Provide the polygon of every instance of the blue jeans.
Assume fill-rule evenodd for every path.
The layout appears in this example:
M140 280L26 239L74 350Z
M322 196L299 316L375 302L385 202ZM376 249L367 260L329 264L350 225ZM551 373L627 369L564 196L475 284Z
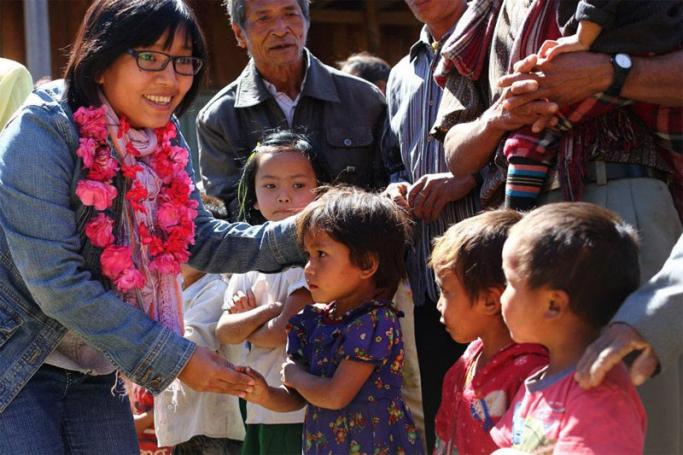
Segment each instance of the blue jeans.
M43 365L0 416L0 454L13 454L28 453L41 455L74 454L140 454L128 399L121 383L117 383L116 394L111 393L116 380L115 374L100 376L91 376L47 365Z

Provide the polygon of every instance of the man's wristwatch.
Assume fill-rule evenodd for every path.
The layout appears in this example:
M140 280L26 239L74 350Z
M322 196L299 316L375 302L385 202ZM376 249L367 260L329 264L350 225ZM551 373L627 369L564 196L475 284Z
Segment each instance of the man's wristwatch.
M623 53L618 53L612 56L611 61L614 70L614 74L612 83L608 89L603 94L614 97L619 97L627 76L632 68L632 61L630 55Z

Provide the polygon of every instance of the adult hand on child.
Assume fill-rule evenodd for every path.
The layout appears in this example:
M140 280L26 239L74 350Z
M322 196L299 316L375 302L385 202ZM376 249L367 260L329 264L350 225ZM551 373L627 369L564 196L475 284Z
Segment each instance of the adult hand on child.
M194 390L202 392L206 391L210 392L225 393L242 397L253 390L254 384L254 380L248 376L235 370L235 368L229 362L219 355L205 347L198 346L178 376L180 380Z
M392 183L387 186L382 194L392 199L394 203L403 208L408 210L410 208L408 203L407 196L409 185L407 182L398 182L396 183Z
M629 354L634 351L641 351L629 370L632 382L636 385L640 385L653 375L659 362L650 344L640 336L636 330L627 324L615 323L608 326L596 341L589 345L577 366L575 378L584 389L589 389L600 385L605 376L616 364L620 362Z

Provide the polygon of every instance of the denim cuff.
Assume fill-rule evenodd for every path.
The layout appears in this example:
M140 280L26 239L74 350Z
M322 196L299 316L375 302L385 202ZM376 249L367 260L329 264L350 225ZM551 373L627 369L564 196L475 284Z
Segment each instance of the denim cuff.
M136 383L146 388L155 394L160 392L167 388L183 369L196 349L196 345L164 327L159 333L147 354L131 374L130 378Z

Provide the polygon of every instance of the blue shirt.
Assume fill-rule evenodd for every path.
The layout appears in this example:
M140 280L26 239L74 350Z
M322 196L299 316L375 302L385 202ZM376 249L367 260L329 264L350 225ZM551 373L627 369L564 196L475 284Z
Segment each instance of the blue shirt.
M412 184L424 175L449 172L446 162L442 143L433 138L429 133L436 120L443 90L432 79L438 56L432 47L432 40L425 25L421 32L420 38L411 48L409 53L391 71L387 85L387 123L383 140L383 156L387 166L392 173L392 181L404 180ZM432 270L427 265L433 239L443 234L450 225L475 214L478 208L478 193L474 191L459 201L451 202L444 207L438 219L429 223L417 221L414 227L413 247L407 257L408 273L416 307L422 305L427 297L433 302L437 301L439 295Z

